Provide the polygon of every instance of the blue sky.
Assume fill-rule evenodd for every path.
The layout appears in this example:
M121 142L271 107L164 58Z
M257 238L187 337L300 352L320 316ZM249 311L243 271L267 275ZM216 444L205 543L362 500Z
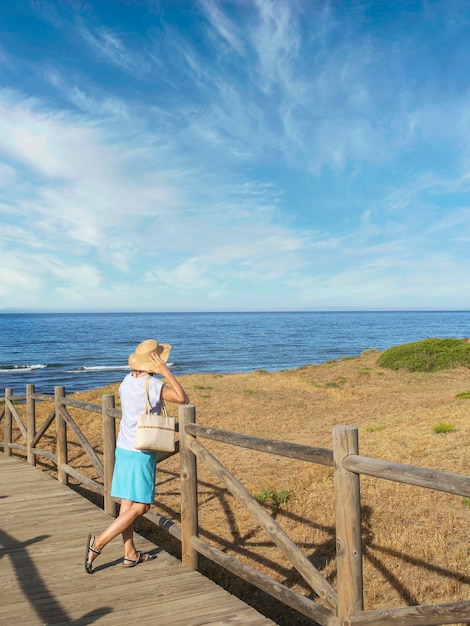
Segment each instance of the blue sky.
M313 0L161 0L9 0L0 5L0 309L46 311L166 311L470 309L470 3L466 0L327 1Z

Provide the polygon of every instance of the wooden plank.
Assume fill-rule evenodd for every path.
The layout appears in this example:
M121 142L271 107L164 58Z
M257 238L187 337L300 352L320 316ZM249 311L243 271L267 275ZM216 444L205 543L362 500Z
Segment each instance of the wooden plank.
M194 570L182 566L181 562L139 535L134 536L138 550L158 553L157 559L130 569L122 567L122 544L119 538L111 542L96 561L96 573L90 576L84 572L83 562L87 532L98 533L108 525L112 517L41 470L14 458L2 456L0 460L0 544L3 553L0 562L1 597L0 626L37 626L47 624L94 624L116 626L132 623L141 625L196 626L200 624L248 624L268 626L274 623Z

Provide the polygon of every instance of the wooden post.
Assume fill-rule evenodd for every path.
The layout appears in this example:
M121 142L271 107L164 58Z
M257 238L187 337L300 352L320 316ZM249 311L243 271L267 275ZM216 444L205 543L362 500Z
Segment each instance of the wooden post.
M67 430L66 423L62 415L62 405L60 400L65 397L65 387L61 386L55 386L55 407L56 439L57 468L58 474L58 481L65 484L68 484L68 475L63 469L61 464L67 464L68 460L67 455Z
M350 624L349 617L355 613L363 610L363 586L361 530L360 488L359 474L347 471L343 467L343 459L351 454L358 455L358 428L350 426L337 426L333 430L334 466L334 480L336 519L337 584L338 598L338 617L341 625L346 626Z
M117 514L117 503L111 497L111 485L114 468L115 459L116 437L116 430L115 419L111 417L107 414L107 409L115 409L115 398L114 394L106 394L102 396L102 417L103 439L104 467L104 508L105 512L115 517Z
M186 424L195 423L196 419L195 405L183 405L179 407L179 427L180 461L181 498L182 564L193 569L197 570L199 566L198 552L191 546L191 539L198 536L198 505L197 482L197 469L196 458L194 454L186 443L187 439L195 439L186 433L185 428Z
M35 403L34 397L32 397L35 391L35 384L26 384L26 410L27 446L27 461L34 466L36 465L36 455L31 450L31 444L36 434L36 426Z
M13 454L9 444L13 443L12 442L12 414L10 409L8 405L8 400L13 394L13 388L5 388L5 413L4 418L5 422L4 429L4 454L9 457Z

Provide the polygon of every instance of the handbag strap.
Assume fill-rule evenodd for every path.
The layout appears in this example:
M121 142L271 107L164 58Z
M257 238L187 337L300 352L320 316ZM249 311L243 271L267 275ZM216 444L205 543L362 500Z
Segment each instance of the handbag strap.
M149 390L149 382L150 376L149 374L146 378L145 383L146 404L146 413L148 414L150 413L150 409Z
M149 387L149 379L152 377L150 376L151 375L147 376L145 382L146 404L146 414L150 413ZM167 410L164 401L162 397L160 401L161 407L161 415L168 416Z

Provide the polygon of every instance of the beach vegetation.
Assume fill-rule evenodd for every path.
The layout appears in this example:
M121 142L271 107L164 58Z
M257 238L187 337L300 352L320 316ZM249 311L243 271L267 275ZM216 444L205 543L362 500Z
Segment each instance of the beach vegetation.
M268 488L263 490L256 495L256 499L261 505L270 504L277 510L283 505L287 504L291 497L290 491L285 489L278 491L272 488Z
M384 368L395 370L403 369L412 372L433 372L455 368L463 366L470 367L470 344L461 339L451 338L430 338L424 340L392 347L384 351L377 360L377 365Z
M366 432L372 433L373 432L379 432L384 430L386 426L382 425L374 425L376 426L371 426L366 428Z
M433 426L433 431L437 434L445 434L455 432L456 429L454 425L449 423L439 423Z
M461 399L470 399L470 391L464 391L466 392L461 392L456 394L456 398Z
M341 377L336 380L332 381L326 381L325 383L325 387L328 388L338 388L342 386L347 380L345 377Z

